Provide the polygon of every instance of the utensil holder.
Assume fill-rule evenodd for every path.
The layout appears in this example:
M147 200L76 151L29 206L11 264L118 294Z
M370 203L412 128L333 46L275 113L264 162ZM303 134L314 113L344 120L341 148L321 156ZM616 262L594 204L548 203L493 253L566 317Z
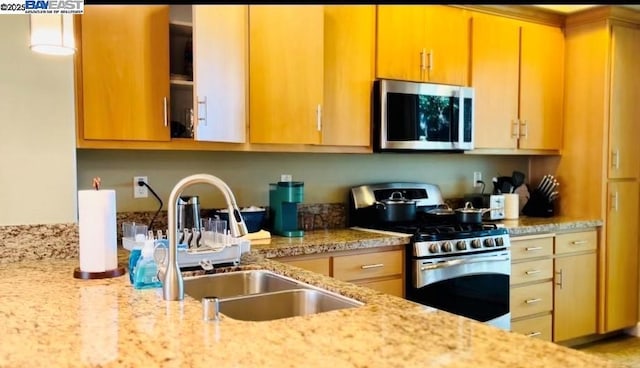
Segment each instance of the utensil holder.
M553 201L550 202L546 196L538 190L534 190L530 195L529 199L523 208L522 211L523 214L531 217L551 217L555 215L555 207Z

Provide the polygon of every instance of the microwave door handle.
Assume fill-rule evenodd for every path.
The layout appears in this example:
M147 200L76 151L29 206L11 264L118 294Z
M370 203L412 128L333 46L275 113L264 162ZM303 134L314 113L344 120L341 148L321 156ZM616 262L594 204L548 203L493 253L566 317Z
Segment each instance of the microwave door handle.
M459 108L458 125L458 130L457 132L458 134L456 143L460 145L461 148L464 143L464 118L465 114L464 97L464 93L460 90L458 93L459 102L458 103Z

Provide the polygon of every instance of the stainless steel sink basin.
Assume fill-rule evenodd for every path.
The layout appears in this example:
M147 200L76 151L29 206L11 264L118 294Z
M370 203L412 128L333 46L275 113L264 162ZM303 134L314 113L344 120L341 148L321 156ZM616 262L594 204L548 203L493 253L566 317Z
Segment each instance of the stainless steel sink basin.
M200 301L205 297L217 297L219 301L219 312L233 319L252 321L264 321L325 312L338 309L360 307L363 303L317 287L265 270L248 270L217 274L189 277L184 278L184 293Z
M296 289L223 299L219 301L219 312L231 318L248 321L265 321L319 313L340 309L358 307L363 305L363 303L331 292L314 289Z
M184 293L200 301L204 296L215 296L221 299L231 297L287 290L304 288L305 284L269 271L263 270L249 270L245 271L239 271L199 276L184 278Z

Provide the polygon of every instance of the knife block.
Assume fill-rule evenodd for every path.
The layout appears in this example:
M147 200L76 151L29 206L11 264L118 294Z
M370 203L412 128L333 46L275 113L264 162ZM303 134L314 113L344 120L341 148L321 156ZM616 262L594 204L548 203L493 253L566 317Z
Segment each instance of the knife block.
M551 217L555 215L555 207L553 202L549 202L546 196L538 190L534 190L530 195L529 199L523 208L522 211L523 214L531 217Z

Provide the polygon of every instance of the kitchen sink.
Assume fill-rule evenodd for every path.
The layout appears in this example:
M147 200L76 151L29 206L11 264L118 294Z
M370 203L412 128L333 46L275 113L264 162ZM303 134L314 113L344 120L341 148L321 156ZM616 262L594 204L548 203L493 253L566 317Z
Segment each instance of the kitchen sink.
M230 297L264 293L278 291L304 288L305 284L274 273L270 271L262 270L247 270L216 274L197 276L184 278L184 293L200 301L204 296L215 296L221 299Z
M364 303L333 293L314 289L295 289L275 292L223 299L219 300L219 312L231 318L248 321L265 321L321 313L339 309L359 307Z
M265 321L319 313L346 308L352 308L362 306L361 302L343 296L266 270L248 270L234 272L188 277L184 278L184 293L200 301L205 297L217 297L219 301L219 312L233 319L249 321Z

